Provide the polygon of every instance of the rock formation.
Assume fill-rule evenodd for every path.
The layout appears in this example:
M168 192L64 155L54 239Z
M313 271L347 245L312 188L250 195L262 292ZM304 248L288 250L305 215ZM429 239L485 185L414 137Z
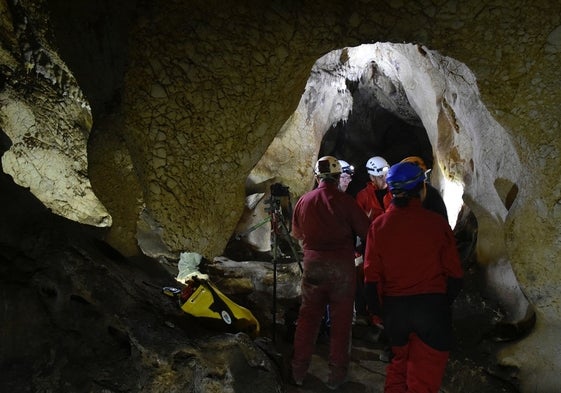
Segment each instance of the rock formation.
M100 226L111 226L111 217L92 190L87 174L88 166L86 148L92 124L90 108L72 74L45 38L47 28L40 14L34 14L33 8L25 9L17 2L8 7L5 1L1 3L3 37L7 37L2 47L3 86L0 98L1 105L0 114L2 129L10 140L11 146L2 156L2 167L4 172L11 175L17 184L27 188L55 213L86 224Z
M561 33L561 5L544 0L505 2L386 2L382 1L295 3L233 2L228 7L214 2L153 1L93 2L87 6L65 1L2 0L0 6L2 36L0 58L3 79L0 91L0 126L2 130L2 169L56 214L86 225L109 227L104 239L126 256L147 255L172 259L184 251L198 252L210 260L222 254L231 237L239 230L246 196L267 191L269 184L279 181L289 186L294 200L312 186L311 169L329 129L343 125L356 110L357 93L410 125L424 128L433 150L433 179L447 198L452 190L463 192L463 200L451 197L447 201L455 213L463 206L477 218L477 261L485 273L486 293L501 303L502 322L514 325L537 318L531 335L506 347L499 355L500 363L518 368L521 391L557 392L560 355L557 350L559 310L559 194L558 175L560 142L555 133L559 128Z

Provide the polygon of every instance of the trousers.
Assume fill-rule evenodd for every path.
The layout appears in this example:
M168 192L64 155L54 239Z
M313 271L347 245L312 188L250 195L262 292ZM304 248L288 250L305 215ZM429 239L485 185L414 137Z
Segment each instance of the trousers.
M340 382L344 380L347 374L350 360L350 349L354 298L356 287L356 279L354 261L304 261L304 272L301 285L302 293L302 299L297 322L294 340L294 349L292 361L292 372L294 380L303 380L309 368L320 326L327 305L329 305L331 323L329 341L329 381L334 382Z
M449 356L449 351L452 344L452 328L450 307L445 294L423 294L419 295L383 297L383 309L385 330L390 341L393 357L386 369L385 393L438 393Z

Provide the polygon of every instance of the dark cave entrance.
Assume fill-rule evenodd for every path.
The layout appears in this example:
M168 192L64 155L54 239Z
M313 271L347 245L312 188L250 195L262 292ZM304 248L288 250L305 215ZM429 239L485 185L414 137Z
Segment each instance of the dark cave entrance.
M354 175L347 192L354 196L365 186L369 179L365 167L367 160L373 156L382 156L391 166L409 156L417 156L422 158L429 169L432 168L433 160L432 148L425 129L422 125L409 124L367 97L354 91L353 96L354 101L353 108L346 121L340 121L326 132L322 141L319 156L332 155L353 165L355 169Z

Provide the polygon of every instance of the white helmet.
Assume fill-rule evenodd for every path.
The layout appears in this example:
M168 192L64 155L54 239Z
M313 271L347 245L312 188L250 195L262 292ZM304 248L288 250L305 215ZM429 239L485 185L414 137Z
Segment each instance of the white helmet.
M366 168L368 173L373 176L382 176L387 173L389 169L389 165L385 159L379 156L374 156L369 159L366 164Z
M317 176L325 177L331 175L339 175L342 171L341 166L339 162L335 157L331 156L326 156L319 158L315 165L314 172Z
M351 165L347 162L343 160L339 160L340 166L341 164L341 169L342 173L346 173L352 175L354 172L354 166Z

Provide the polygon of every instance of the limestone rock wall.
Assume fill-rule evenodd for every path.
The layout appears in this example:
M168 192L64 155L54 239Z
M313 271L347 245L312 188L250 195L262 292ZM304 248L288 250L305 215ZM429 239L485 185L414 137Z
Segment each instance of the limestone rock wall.
M250 169L260 157L291 110L298 99L307 70L287 61L291 52L290 48L276 43L276 35L262 24L268 19L272 22L279 15L272 13L263 15L251 7L229 8L228 13L203 6L194 8L184 7L183 2L161 2L157 8L144 12L131 36L131 67L127 70L124 100L125 137L143 188L144 200L151 215L164 228L162 236L172 251L193 250L210 257L221 253L241 214L245 197L244 184ZM231 18L242 17L243 23L231 23ZM279 28L278 24L270 22L270 29ZM290 15L286 15L285 25L289 23Z
M515 94L515 88L506 76L515 63L527 70L533 62L519 58L522 50L511 45L511 37L523 36L523 40L514 40L519 45L540 47L556 27L554 17L538 26L529 15L543 13L541 4L520 2L504 7L473 2L468 5L391 5L363 3L355 7L343 7L335 3L293 8L286 5L268 8L255 4L231 8L226 12L209 4L198 4L186 10L180 3L168 2L144 12L131 35L131 61L127 70L124 105L125 137L143 187L144 198L154 219L163 226L165 241L173 251L196 250L210 256L220 254L243 209L243 181L295 108L313 61L328 50L375 40L421 42L463 62L474 71L484 99L492 113L502 109L504 98ZM298 173L307 173L313 158L307 157L304 165L294 156L300 154L281 144L278 150L286 153L285 162L298 162ZM230 210L225 212L211 207L229 203ZM488 33L498 22L504 27L496 34ZM495 51L497 40L506 44ZM317 151L318 146L305 146L311 152ZM198 200L205 200L205 207L198 207ZM507 71L494 65L508 64ZM290 97L290 102L282 102L281 97ZM261 174L260 180L271 176ZM526 23L511 22L519 19Z
M3 17L1 28L4 39L0 55L3 80L0 95L0 122L3 132L10 138L11 146L2 157L2 167L4 172L11 175L16 183L27 188L53 212L79 222L102 227L111 225L112 220L110 215L94 193L87 175L88 167L86 149L89 132L92 124L91 112L89 106L72 74L45 37L47 29L39 4L16 2L12 4L3 0L0 4L0 12Z
M498 213L478 215L484 229L480 236L479 259L493 265L506 255L522 289L539 314L536 331L527 339L507 349L502 358L505 363L521 367L524 391L557 391L556 380L560 355L554 349L558 339L560 280L556 262L559 258L559 212L560 188L558 180L560 141L557 135L560 122L558 107L561 102L561 4L545 0L529 1L412 2L380 1L343 2L331 1L310 3L241 1L226 7L216 1L167 1L139 2L128 38L129 47L120 106L115 121L119 126L99 124L107 130L114 130L119 150L131 159L127 177L105 165L103 157L90 162L91 179L100 179L123 187L94 187L121 228L111 228L116 243L134 253L136 221L142 210L161 231L161 238L170 253L193 250L211 258L221 253L243 211L246 179L273 141L275 164L258 173L259 180L295 175L298 180L291 189L298 194L310 184L306 179L319 147L277 138L287 120L298 123L294 115L314 61L333 49L377 42L416 42L465 64L473 73L489 116L503 127L521 165L515 182L505 175L493 179L492 203L497 210L482 205L480 210ZM110 225L110 215L93 194L86 172L85 146L91 126L90 113L69 70L50 45L46 30L39 29L48 19L38 0L0 3L2 36L1 67L4 80L1 91L2 130L12 140L12 150L3 155L2 166L54 211L74 220L95 225ZM457 172L459 180L482 191L490 183L478 184L478 172L509 173L509 159L497 159L489 145L504 143L488 134L489 123L473 124L482 137L476 160ZM447 174L460 163L454 157L447 165ZM25 19L18 13L22 10L41 17ZM475 211L482 200L466 200ZM123 204L119 197L124 194L132 204ZM317 141L320 137L304 135L306 141ZM442 118L449 114L441 101ZM289 159L277 160L276 155L285 154ZM445 94L449 106L454 98ZM451 154L441 145L442 154ZM30 42L39 46L25 47Z

